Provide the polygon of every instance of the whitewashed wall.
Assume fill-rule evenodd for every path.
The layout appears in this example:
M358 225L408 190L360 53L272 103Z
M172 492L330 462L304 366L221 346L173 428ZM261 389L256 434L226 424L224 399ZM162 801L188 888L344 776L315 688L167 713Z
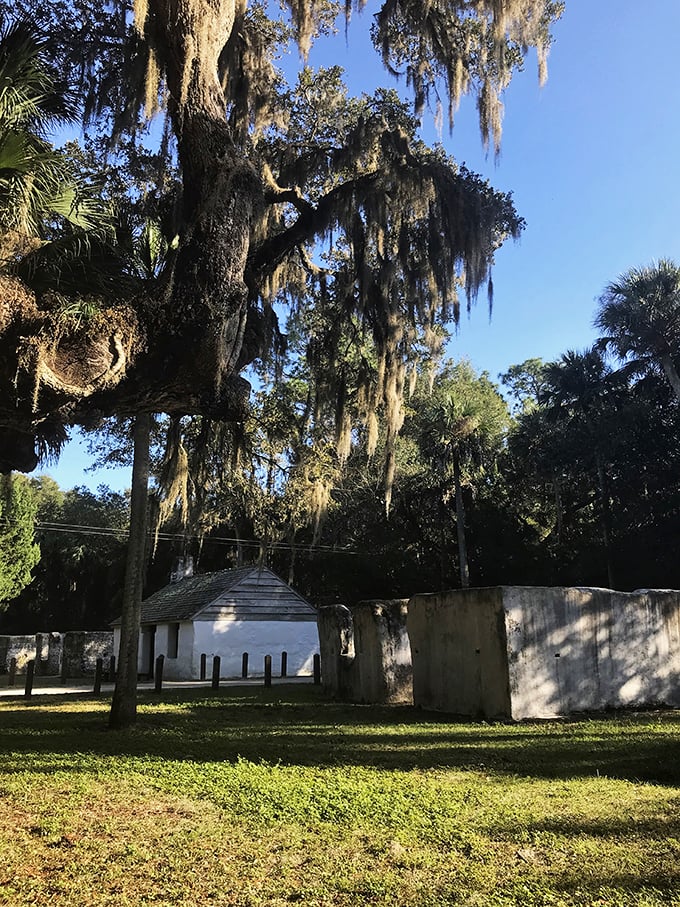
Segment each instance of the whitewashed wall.
M241 678L243 652L249 653L249 676L264 676L264 655L271 654L273 675L280 676L282 650L287 652L287 676L304 676L313 674L313 657L319 650L319 638L316 622L297 621L200 621L193 623L183 621L180 625L177 659L168 658L169 624L159 624L156 630L153 656L166 655L163 675L166 680L197 680L200 676L200 655L207 655L207 677L211 677L212 657L218 655L221 659L221 678L226 679ZM150 670L149 655L150 647L148 630L141 630L139 646L139 673L148 674ZM114 628L114 650L118 656L120 642L120 629Z
M151 632L147 629L142 629L139 636L138 649L138 672L142 674L149 674L151 669L150 658L150 638ZM113 652L118 664L120 657L120 647L121 635L120 626L114 627L113 644Z
M163 678L169 680L199 679L199 672L192 676L194 635L194 626L192 622L186 621L179 624L178 644L176 657L168 657L171 624L158 624L156 629L155 648L155 656L164 655Z
M503 587L503 602L505 613L509 674L513 718L567 714L574 711L662 704L680 707L680 592L664 590L645 590L629 593L593 588Z
M263 676L265 655L272 655L272 668L274 676L280 675L281 657L282 650L287 652L288 676L309 675L313 674L313 655L319 652L319 640L316 622L302 621L197 621L194 625L193 676L198 678L200 669L200 657L203 652L208 658L208 675L210 675L212 657L218 655L221 659L221 678L241 678L242 656L245 651L249 653L249 676Z

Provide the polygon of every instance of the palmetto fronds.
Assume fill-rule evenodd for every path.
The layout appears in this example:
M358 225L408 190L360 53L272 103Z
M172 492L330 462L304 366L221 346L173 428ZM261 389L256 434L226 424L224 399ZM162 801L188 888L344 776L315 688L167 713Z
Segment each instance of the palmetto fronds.
M24 251L27 243L18 240L27 237L45 238L47 227L56 220L65 221L74 228L86 231L100 226L107 218L106 208L96 192L85 185L67 156L53 148L45 137L50 130L74 119L75 111L70 94L41 61L45 41L29 23L21 20L0 28L0 233L15 236L14 242L3 242L3 256L11 259L13 250Z
M612 348L621 359L638 361L641 366L661 368L676 394L680 399L680 377L677 370L678 357L680 353L680 266L668 259L662 259L650 266L629 270L609 285L601 297L595 324L603 333L601 343Z

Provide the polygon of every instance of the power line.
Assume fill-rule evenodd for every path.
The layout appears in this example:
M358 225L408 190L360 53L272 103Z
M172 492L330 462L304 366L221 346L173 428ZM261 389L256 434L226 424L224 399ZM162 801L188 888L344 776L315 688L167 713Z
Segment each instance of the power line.
M157 534L158 539L165 541L181 541L194 540L199 541L203 544L212 543L240 546L250 548L273 550L294 550L301 554L306 552L325 551L339 554L356 555L361 553L353 549L326 545L291 545L290 543L274 541L261 542L255 539L239 539L234 537L216 536L202 536L195 534L161 532ZM38 531L117 538L124 541L128 535L128 530L111 527L103 527L87 525L50 522L36 522L33 527ZM10 526L19 522L3 518L0 521L0 526ZM148 532L149 537L156 537L156 533Z

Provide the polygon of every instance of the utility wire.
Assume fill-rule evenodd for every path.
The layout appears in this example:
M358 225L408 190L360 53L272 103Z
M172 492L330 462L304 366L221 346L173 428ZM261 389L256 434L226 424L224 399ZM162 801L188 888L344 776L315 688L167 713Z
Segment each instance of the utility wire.
M270 541L262 543L254 539L239 539L231 537L217 536L201 536L194 534L159 532L158 538L165 541L184 540L198 540L204 544L213 542L218 544L231 545L238 545L251 548L275 550L294 550L299 553L318 551L325 551L341 554L355 555L360 553L354 549L344 548L328 545L291 545L290 543ZM54 532L59 533L113 537L123 540L128 537L128 530L111 527L103 527L75 524L48 522L37 522L33 525L36 531ZM1 518L0 526L10 526L20 521ZM149 536L155 536L155 532L149 531Z

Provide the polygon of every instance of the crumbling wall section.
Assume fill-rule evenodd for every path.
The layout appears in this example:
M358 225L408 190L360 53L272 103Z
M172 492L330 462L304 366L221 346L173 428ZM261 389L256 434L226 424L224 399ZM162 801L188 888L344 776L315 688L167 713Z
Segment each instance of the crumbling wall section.
M63 635L62 676L69 678L77 678L94 674L97 658L104 658L105 665L114 653L113 638L113 631L69 631Z
M27 663L36 658L36 639L35 635L6 635L0 637L0 671L5 674L8 673L10 664L12 658L16 658L16 668L18 673L25 673Z
M56 676L60 674L63 643L62 634L54 632L48 633L37 633L35 637L36 667L36 674L44 676Z
M346 606L339 604L319 607L317 624L319 636L322 684L325 692L330 696L341 699L354 700L356 679L355 658L354 627L351 612Z
M361 702L382 704L413 702L413 685L410 643L406 627L409 600L403 599L390 600L368 600L359 603L351 609L354 628L355 659L354 666L356 677L354 685L354 699Z

